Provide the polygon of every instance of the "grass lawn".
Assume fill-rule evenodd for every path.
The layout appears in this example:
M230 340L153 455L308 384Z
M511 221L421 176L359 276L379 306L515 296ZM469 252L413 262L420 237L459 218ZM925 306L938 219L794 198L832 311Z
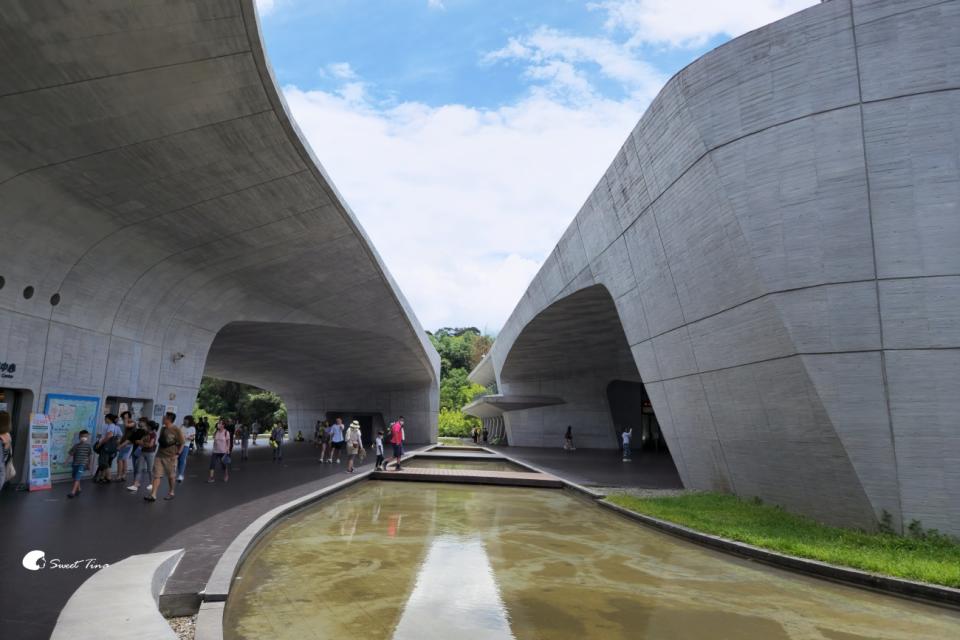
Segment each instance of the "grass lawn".
M642 498L625 495L609 495L607 501L636 512L683 525L696 530L783 553L907 579L960 588L960 540L937 534L902 536L891 533L861 531L827 526L808 518L791 514L778 507L740 499L734 496L709 493L697 493L676 497Z

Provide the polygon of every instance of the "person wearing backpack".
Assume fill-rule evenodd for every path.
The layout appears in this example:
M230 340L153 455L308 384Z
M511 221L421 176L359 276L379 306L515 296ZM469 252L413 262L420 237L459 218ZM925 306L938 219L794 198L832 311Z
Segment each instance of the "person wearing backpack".
M403 449L404 433L403 426L405 421L403 416L400 416L397 421L391 425L391 436L390 441L392 446L395 463L395 471L401 471L401 459L403 455Z
M179 456L185 445L185 438L180 428L175 425L176 414L167 411L163 418L163 425L158 435L157 442L158 448L153 467L153 479L151 493L143 498L149 502L155 502L161 479L166 476L168 485L168 493L163 500L172 500L175 496L177 462Z
M94 448L98 456L98 466L94 482L101 484L110 483L110 469L117 454L118 446L123 433L117 423L118 417L113 414L106 414L104 420L104 428Z

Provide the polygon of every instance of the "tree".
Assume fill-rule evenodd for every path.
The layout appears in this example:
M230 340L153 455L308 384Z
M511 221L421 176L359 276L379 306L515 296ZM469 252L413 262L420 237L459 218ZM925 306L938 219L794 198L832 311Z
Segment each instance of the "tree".
M286 422L287 416L285 405L277 394L251 385L209 377L203 377L197 397L197 408L214 417L234 419L246 424L251 424L257 420L265 429L277 422Z
M482 333L475 327L456 328L444 327L429 335L432 343L441 357L440 407L439 426L440 435L468 436L471 429L480 424L480 419L462 413L462 408L477 396L486 392L485 387L468 381L468 374L477 365L493 343L493 337Z

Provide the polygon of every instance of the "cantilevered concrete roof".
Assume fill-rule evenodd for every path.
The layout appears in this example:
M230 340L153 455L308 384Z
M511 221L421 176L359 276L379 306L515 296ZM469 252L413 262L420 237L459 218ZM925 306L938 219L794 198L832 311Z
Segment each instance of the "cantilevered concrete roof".
M17 384L41 394L51 390L153 397L193 393L209 359L209 372L303 397L328 388L426 389L437 386L439 358L374 248L292 120L267 63L253 0L99 0L8 0L0 4L0 218L1 247L0 343L3 359L22 363Z

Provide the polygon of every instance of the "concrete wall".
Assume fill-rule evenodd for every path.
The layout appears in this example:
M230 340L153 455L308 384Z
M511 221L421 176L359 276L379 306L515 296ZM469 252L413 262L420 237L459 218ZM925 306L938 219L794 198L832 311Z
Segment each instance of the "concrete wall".
M76 0L11 0L0 5L0 168L0 361L17 363L16 373L0 385L31 390L36 411L50 392L145 398L191 410L203 372L276 390L291 404L291 427L308 429L330 403L349 398L352 410L405 412L411 429L423 441L435 438L439 358L372 245L291 120L266 60L252 0L83 2Z
M555 376L556 359L545 355L539 371L529 335L546 335L537 323L576 292L602 284L616 307L620 326L686 486L755 495L831 522L870 527L886 510L897 526L917 518L925 526L960 534L960 251L960 1L831 0L731 41L699 59L671 79L655 99L539 272L498 338L491 355L501 390ZM556 446L553 430L542 439L534 422L507 416L511 439ZM609 370L595 386L580 375L581 389L601 388L619 372ZM575 323L586 333L598 325L585 316Z

